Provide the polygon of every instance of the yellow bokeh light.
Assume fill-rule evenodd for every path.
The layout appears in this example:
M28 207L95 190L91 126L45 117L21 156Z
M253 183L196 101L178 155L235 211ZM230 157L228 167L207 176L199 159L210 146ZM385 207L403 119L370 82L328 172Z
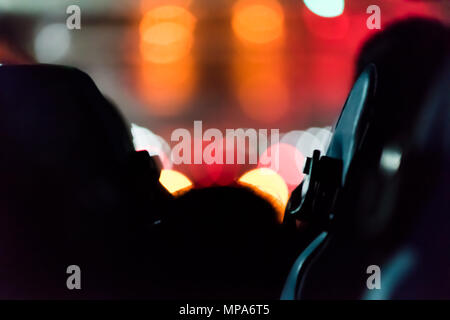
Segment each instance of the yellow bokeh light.
M175 170L163 169L160 176L159 181L170 193L174 195L178 195L187 191L191 189L193 185L189 178L183 174Z
M247 172L239 178L238 182L242 185L247 186L270 201L274 206L278 213L278 218L280 222L283 220L284 210L289 199L289 195L288 188L282 177L272 170L267 168L258 168ZM276 203L275 203L271 200L276 200Z
M142 56L145 60L159 64L165 64L177 61L189 54L193 44L193 30L195 26L195 19L191 13L184 8L177 6L161 6L151 10L144 15L139 27L141 39L140 48Z
M283 34L284 15L281 5L275 0L239 0L233 8L232 27L235 33L240 39L251 43L262 44L268 43L280 38Z

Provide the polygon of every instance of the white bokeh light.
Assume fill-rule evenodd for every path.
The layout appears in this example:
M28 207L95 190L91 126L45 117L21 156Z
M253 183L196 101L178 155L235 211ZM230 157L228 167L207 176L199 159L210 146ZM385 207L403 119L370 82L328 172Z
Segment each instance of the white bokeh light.
M305 5L309 10L317 15L322 17L329 18L336 17L340 15L344 12L345 2L344 0L304 0Z
M65 24L57 24L50 24L43 27L39 30L35 38L34 43L34 50L35 56L38 61L42 63L52 63L56 62L60 60L66 55L70 48L71 44L71 37L70 32L67 28Z
M310 133L312 134L320 141L321 145L321 153L326 153L327 150L332 137L332 134L331 127L319 128L321 127L312 127L306 130Z
M155 134L147 128L139 126L133 123L131 127L131 132L133 137L133 141L136 151L145 150L149 152L150 156L154 156L158 155L162 163L164 169L169 169L173 166L170 160L170 155L171 149L167 142L161 137Z

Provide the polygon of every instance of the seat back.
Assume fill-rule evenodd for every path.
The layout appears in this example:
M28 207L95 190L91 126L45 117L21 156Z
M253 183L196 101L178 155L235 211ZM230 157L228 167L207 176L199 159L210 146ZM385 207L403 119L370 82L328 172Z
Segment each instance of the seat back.
M301 241L308 245L298 258L289 275L282 294L282 299L294 299L299 278L304 269L306 262L325 239L326 232L336 197L345 181L347 171L354 155L362 141L369 125L373 106L371 102L374 96L376 87L376 69L374 65L369 65L359 76L351 90L338 120L328 149L325 156L321 156L319 151L315 151L313 157L308 159L305 168L306 175L303 183L293 192L285 213L284 226L292 230L297 220L311 224L312 231L301 235Z
M297 298L312 299L316 298L335 299L359 299L366 290L367 268L373 265L381 266L398 250L404 250L400 247L417 223L417 208L424 197L418 191L417 183L422 180L426 181L428 174L422 174L423 167L416 167L417 173L409 172L410 177L398 175L403 165L411 161L410 148L411 140L416 129L424 125L424 113L428 112L425 101L443 66L449 51L448 43L441 43L442 39L449 39L448 29L439 24L425 20L412 20L402 22L387 29L367 47L380 55L372 57L370 61L375 63L378 71L379 78L372 121L359 152L355 154L347 174L347 179L335 207L335 218L329 230L329 236L300 282ZM406 199L413 204L409 207L397 208L399 193L407 193ZM400 38L400 35L411 34L418 30L423 31L416 33L416 42L412 43ZM423 47L431 41L437 49L425 51ZM417 66L415 56L422 56L424 66ZM386 47L385 40L394 43L387 52L382 52ZM399 255L400 265L409 259L407 255ZM411 53L405 57L406 51Z
M391 215L384 208L390 206L395 196L395 190L398 186L390 179L395 175L402 160L403 153L408 146L414 125L423 108L423 100L442 65L448 52L448 34L448 30L439 23L423 19L414 19L401 22L388 28L365 44L359 60L376 66L377 74L377 86L371 104L367 125L346 172L343 186L335 196L336 201L329 212L333 218L322 230L327 230L328 236L314 252L311 256L310 263L304 263L301 279L297 279L296 298L357 298L365 287L365 268L372 264L368 252L376 252L383 256L402 236L403 232L389 232L393 230L407 230L407 226L413 222L407 215ZM341 149L330 146L329 153L342 154ZM423 60L423 64L416 65L418 55ZM363 71L367 65L358 64L358 68ZM416 42L407 40L414 33ZM425 51L430 46L435 49Z
M370 122L371 107L373 106L371 102L375 93L376 85L376 69L374 65L369 65L359 76L351 90L335 127L334 132L325 156L320 155L320 151L315 151L312 158L308 158L304 171L306 175L303 182L293 193L289 201L285 215L286 223L291 223L295 219L306 221L310 219L316 219L322 222L327 221L336 194L345 181L348 168L355 153L362 141ZM327 199L318 199L324 194Z

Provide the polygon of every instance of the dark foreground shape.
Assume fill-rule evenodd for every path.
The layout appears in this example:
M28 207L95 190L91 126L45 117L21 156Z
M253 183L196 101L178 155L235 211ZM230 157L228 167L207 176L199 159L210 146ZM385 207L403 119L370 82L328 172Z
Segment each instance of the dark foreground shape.
M160 257L155 270L151 274L155 276L154 287L158 298L205 299L278 299L283 283L294 257L286 244L290 240L277 221L276 211L269 203L246 188L238 187L213 187L205 189L192 190L176 200L174 212L170 217L156 226L151 234L156 236L150 247L153 254Z
M116 110L103 96L89 77L76 69L42 65L29 66L0 66L0 147L2 151L0 155L0 298L99 298L127 296L137 285L129 275L136 265L133 257L141 255L138 244L146 226L151 224L151 215L162 209L156 196L161 190L158 180L159 172L149 156L134 151L128 127ZM69 265L78 265L82 272L82 290L68 290L66 286L66 270Z
M450 267L444 254L440 263L438 257L448 249L448 235L439 226L448 225L441 213L449 204L433 197L448 189L448 182L437 182L437 177L448 175L448 158L446 165L444 160L448 146L441 144L439 148L434 148L437 137L446 135L441 117L448 120L448 115L443 106L448 100L448 74L442 75L449 52L449 30L434 21L415 19L394 25L371 40L364 47L359 61L374 63L378 71L378 83L373 116L373 124L367 133L366 141L353 159L345 185L334 210L335 218L328 231L328 236L316 252L298 285L298 299L343 299L444 298L449 296L450 287L444 279L441 287L431 291L426 283L437 283L433 269L444 278L442 270ZM374 271L373 266L381 268L381 290L369 290L367 280ZM398 287L412 271L417 275L416 279L421 285L410 286L408 293L398 291ZM434 257L421 265L429 267L427 271L419 274L414 264L427 257ZM438 106L432 106L430 101L442 101ZM430 244L430 239L441 239L434 243L434 249ZM430 130L428 135L419 134L426 128ZM415 235L422 232L420 241ZM417 147L418 139L423 146ZM440 201L442 210L436 204Z

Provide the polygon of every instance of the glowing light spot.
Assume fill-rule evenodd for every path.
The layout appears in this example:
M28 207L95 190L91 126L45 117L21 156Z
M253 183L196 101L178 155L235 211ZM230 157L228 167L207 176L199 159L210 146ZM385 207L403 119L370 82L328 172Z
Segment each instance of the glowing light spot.
M176 61L182 58L188 54L192 45L192 36L187 29L182 26L172 23L162 23L149 28L144 35L141 44L141 52L144 58L155 63L168 63Z
M142 36L147 32L147 30L155 25L163 23L168 22L174 23L185 27L190 31L194 30L196 20L192 14L187 10L181 6L169 5L154 8L146 13L141 21L140 26L140 32Z
M65 24L50 24L40 29L35 39L34 44L34 50L36 59L40 62L45 63L52 63L57 61L64 57L68 52L70 47L71 41L71 37L70 33Z
M400 151L400 150L392 148L385 148L382 153L380 161L380 167L387 173L388 173L392 174L396 172L400 166L401 162L402 155Z
M185 175L175 170L162 169L159 181L171 194L178 195L187 191L192 188L193 184Z
M213 152L214 155L220 155L219 158L223 160L222 163L213 162L206 163L206 157L203 157L201 164L184 164L186 163L176 165L177 169L187 174L197 187L224 186L234 184L242 171L243 165L237 163L237 155L246 154L249 148L242 149L238 147L237 141L234 141L233 147L227 137L218 137L218 144L213 137L214 143L218 146ZM213 142L198 137L194 137L191 141L191 146L192 150L191 159L193 161L195 145L201 146L202 155L211 154L207 150ZM227 164L226 161L227 157L234 159L232 163ZM221 150L219 146L223 146Z
M139 25L141 62L137 77L138 81L137 86L138 93L154 115L161 116L172 116L178 114L188 106L187 100L191 97L194 85L193 60L190 53L193 43L193 33L196 21L195 17L183 7L174 5L160 5L146 12Z
M326 40L340 40L345 39L347 35L350 28L351 23L350 18L347 14L343 14L337 17L333 18L324 18L317 15L306 9L303 13L303 19L305 23L310 32L317 36Z
M316 127L312 127L306 130L308 132L315 136L320 142L322 146L320 150L324 154L327 150L332 137L332 134L331 127L320 128Z
M319 150L323 153L324 150L321 142L318 138L308 131L295 130L287 133L283 135L280 142L288 144L294 146L303 156L310 157L312 156L314 150ZM298 162L303 159L296 159Z
M275 199L276 203L273 203L278 212L278 217L280 222L283 220L284 210L288 201L289 196L288 189L283 179L277 173L270 169L266 168L258 168L250 171L241 176L238 181L240 184L248 187L258 192L259 194L266 195L265 198L270 201Z
M150 10L155 8L156 7L166 6L187 7L192 3L192 0L169 0L171 1L165 0L139 0L140 2L139 11L142 13L146 13Z
M284 15L280 4L274 0L242 0L237 2L233 8L232 27L238 38L251 43L262 44L271 42L282 36L283 32Z
M342 14L344 10L345 4L345 0L304 0L306 7L311 11L317 15L328 18L336 17Z
M169 155L171 151L170 147L166 141L161 137L155 134L147 128L132 124L131 131L133 137L133 141L136 151L144 150L148 151L151 156L159 156L161 162L164 169L170 169L172 166Z
M175 6L161 6L149 11L143 18L140 24L140 29L141 41L140 48L143 58L150 62L162 64L170 63L179 60L189 54L193 44L193 31L195 24L195 19L189 11L181 7Z

